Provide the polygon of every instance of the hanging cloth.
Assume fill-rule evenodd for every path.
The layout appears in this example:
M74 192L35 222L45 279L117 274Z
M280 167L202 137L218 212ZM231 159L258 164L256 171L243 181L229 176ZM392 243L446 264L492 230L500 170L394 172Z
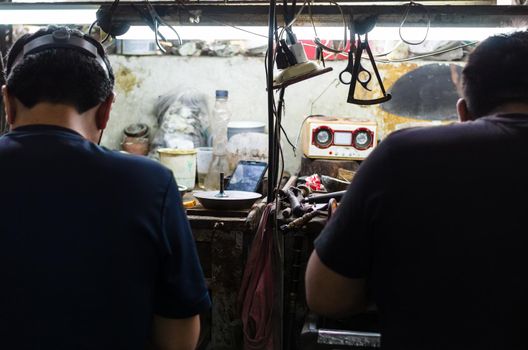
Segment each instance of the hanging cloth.
M276 331L278 322L273 322L277 315L277 301L276 284L274 280L274 275L277 271L274 262L274 246L273 229L270 214L275 205L271 203L264 209L246 264L237 303L241 316L243 328L244 350L274 350L274 344L278 344L279 338Z

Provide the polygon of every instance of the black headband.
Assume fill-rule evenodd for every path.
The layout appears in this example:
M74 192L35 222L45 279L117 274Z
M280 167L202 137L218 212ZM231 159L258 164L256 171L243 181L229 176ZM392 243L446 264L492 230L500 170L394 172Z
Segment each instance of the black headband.
M41 36L25 44L21 51L14 60L10 70L11 71L19 64L20 64L27 55L54 48L69 48L78 50L93 58L98 62L105 72L106 76L109 77L109 68L105 60L101 56L96 46L92 43L83 37L72 36L68 30L62 28L53 32L53 33Z

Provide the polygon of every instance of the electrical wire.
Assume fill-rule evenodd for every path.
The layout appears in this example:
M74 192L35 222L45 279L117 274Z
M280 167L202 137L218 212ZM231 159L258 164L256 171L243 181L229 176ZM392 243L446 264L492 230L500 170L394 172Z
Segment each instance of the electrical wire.
M237 30L260 37L267 38L267 36L262 34L256 33L249 30L244 29L234 25L220 21L217 20L208 16L200 14L200 16L207 19L212 22L225 26L230 27ZM189 15L194 16L196 16L187 8L187 4L186 4L180 0L177 0L176 2L179 8L180 8L186 11Z
M478 41L472 41L472 42L456 46L452 48L444 49L435 51L425 54L415 56L403 59L385 60L375 60L375 62L380 63L398 63L411 61L434 56L444 53L460 49L466 47L478 44ZM368 60L368 57L362 56L361 58L365 60L365 59Z
M88 30L88 36L92 37L92 31L94 27L98 22L97 18L94 22L92 22ZM110 33L107 33L106 35L101 42L101 44L105 43L109 38L110 37Z
M428 10L426 6L422 4L414 2L415 1L410 1L407 6L405 11L404 16L401 22L398 30L400 39L405 43L409 45L417 45L421 44L426 41L429 31L431 23L431 18ZM402 29L407 18L409 14L410 10L413 6L422 8L423 9L425 13L427 18L427 22L426 31L423 39L419 41L415 42L412 42L407 40L403 38L402 33Z
M309 15L310 19L314 32L315 36L314 43L320 48L333 53L338 54L344 52L346 48L347 42L347 33L348 31L346 19L343 11L340 5L337 2L331 1L329 3L337 6L342 17L344 30L344 39L342 43L338 49L331 48L323 44L318 37L318 36L312 13L312 2L310 2L309 7ZM350 38L351 41L354 38Z
M283 135L288 143L292 148L292 150L294 153L295 154L297 147L293 144L289 138L289 137L282 125L280 127Z
M282 28L282 29L279 35L278 34L277 42L281 40L284 34L284 32L294 24L302 13L307 4L313 0L305 0L297 13L291 21L284 26L278 28Z
M110 33L107 33L106 35L101 42L103 44L108 41L108 40L110 37Z
M108 18L109 26L108 30L111 31L112 22L112 18L114 14L118 7L120 0L114 0L110 7L108 15L109 16ZM93 29L96 24L98 24L99 18L98 18L93 22L92 22L90 26L88 31L88 35L91 36L92 32ZM106 35L101 42L102 44L106 42L110 37L110 33L107 33Z
M88 31L88 35L91 36L93 28L94 28L95 24L97 24L98 20L97 19L93 22L92 22L90 26Z
M155 9L152 5L149 0L145 0L145 4L147 9L150 16L150 20L154 27L155 40L156 44L160 50L164 53L166 53L166 49L162 46L158 37L162 38L162 41L167 41L159 31L160 24L165 26L169 28L176 35L178 42L178 46L181 46L183 42L179 34L174 27L163 20L158 14Z

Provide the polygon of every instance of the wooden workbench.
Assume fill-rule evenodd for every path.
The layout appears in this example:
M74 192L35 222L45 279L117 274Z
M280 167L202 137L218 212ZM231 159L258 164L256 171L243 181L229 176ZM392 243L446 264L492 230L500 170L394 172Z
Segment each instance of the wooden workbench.
M231 350L242 349L242 329L236 302L243 274L246 259L249 246L258 225L264 204L255 204L251 210L229 211L207 210L200 206L187 209L187 214L197 246L198 252L204 273L212 299L212 308L208 314L202 315L202 332L200 344L198 349Z

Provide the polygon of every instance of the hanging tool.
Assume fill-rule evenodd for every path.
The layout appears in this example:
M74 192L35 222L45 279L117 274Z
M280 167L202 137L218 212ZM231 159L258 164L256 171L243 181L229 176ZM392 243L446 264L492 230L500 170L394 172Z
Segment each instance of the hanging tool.
M339 201L345 194L348 191L344 190L343 191L331 192L333 193L319 194L311 195L301 200L301 203L324 203L328 201L329 199L334 198Z
M341 73L339 77L341 82L350 86L347 101L349 103L361 105L371 105L386 102L391 99L391 95L386 92L381 78L374 59L372 52L368 43L368 32L374 28L376 20L376 16L371 16L364 18L354 20L353 16L350 14L349 32L350 30L350 44L348 65ZM361 62L363 51L367 52L370 62L383 96L379 98L364 100L355 98L355 89L358 82L365 90L372 91L368 87L372 74L362 66ZM344 73L351 73L350 83L344 77ZM364 40L360 37L364 34Z
M354 73L354 55L351 53L355 51L354 34L354 29L353 25L349 25L350 37L350 45L348 57L348 62L346 67L339 75L339 79L343 84L348 85L355 84L356 80L352 79L354 78L353 71ZM371 73L362 66L361 62L359 62L359 67L358 80L362 87L368 91L372 91L368 86L372 76Z

